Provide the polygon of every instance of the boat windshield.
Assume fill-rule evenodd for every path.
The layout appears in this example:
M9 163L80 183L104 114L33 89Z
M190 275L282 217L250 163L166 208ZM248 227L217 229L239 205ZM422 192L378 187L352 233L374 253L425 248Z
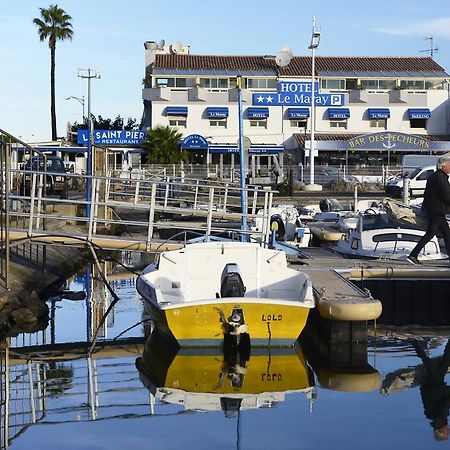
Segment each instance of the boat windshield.
M391 220L387 214L384 213L380 214L363 214L363 231L370 230L392 228L399 228L401 225L397 222ZM410 228L407 226L402 224L401 227L404 228Z

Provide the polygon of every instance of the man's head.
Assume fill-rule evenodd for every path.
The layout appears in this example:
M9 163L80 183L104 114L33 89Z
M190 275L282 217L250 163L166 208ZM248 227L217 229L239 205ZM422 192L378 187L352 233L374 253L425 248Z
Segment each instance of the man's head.
M443 425L439 428L434 429L434 435L435 439L440 441L449 439L448 438L448 434L449 430L448 428L448 424L444 424L446 425Z
M446 155L442 156L438 159L437 168L438 169L439 169L446 173L447 175L450 174L450 155Z

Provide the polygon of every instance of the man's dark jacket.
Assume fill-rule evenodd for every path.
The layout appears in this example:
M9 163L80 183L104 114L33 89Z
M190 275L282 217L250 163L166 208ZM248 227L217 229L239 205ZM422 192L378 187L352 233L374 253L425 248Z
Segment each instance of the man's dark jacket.
M422 209L427 212L442 215L444 215L450 212L450 185L448 175L439 169L428 178L424 195L424 200L422 205Z

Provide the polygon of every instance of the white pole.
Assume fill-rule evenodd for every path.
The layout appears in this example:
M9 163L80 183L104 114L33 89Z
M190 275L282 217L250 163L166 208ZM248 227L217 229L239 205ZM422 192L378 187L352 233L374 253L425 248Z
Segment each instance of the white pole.
M312 50L312 70L311 81L312 85L311 98L311 127L310 150L310 184L314 186L314 159L315 153L314 155L315 147L315 48L313 45ZM313 31L315 28L315 17L313 17Z

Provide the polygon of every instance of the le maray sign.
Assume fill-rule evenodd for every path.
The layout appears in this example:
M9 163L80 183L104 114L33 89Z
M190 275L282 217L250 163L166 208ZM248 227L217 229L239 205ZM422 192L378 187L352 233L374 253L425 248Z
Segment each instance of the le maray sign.
M252 101L254 106L311 106L312 100L312 82L297 82L279 81L277 89L277 93L272 93L262 92L253 94ZM344 94L339 94L323 93L319 91L318 82L315 82L314 94L314 104L317 106L342 106L344 103Z

